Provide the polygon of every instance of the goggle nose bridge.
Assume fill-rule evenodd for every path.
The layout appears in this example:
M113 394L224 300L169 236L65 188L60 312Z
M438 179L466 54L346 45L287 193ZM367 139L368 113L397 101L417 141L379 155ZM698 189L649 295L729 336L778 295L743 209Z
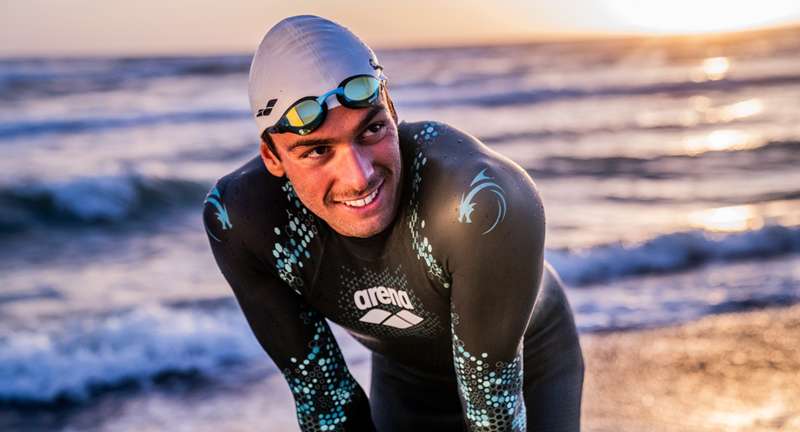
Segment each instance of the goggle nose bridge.
M319 105L323 105L327 100L329 97L337 95L342 96L344 96L344 88L342 87L338 87L336 88L331 90L320 96L316 99L316 101Z

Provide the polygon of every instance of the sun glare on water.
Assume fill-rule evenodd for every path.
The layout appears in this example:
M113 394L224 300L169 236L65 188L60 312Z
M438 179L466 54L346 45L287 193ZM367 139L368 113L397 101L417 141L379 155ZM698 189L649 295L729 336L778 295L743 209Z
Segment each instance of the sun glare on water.
M710 80L719 80L725 77L730 67L730 62L728 58L724 57L712 57L704 60L702 66L703 70Z
M772 25L785 21L786 16L797 11L796 0L762 0L757 2L741 0L676 0L664 1L618 0L603 0L610 14L627 26L637 30L655 33L692 34L744 30L756 27Z
M689 220L692 225L710 231L723 232L742 231L761 228L764 224L762 217L758 214L753 206L743 205L697 211L689 214Z

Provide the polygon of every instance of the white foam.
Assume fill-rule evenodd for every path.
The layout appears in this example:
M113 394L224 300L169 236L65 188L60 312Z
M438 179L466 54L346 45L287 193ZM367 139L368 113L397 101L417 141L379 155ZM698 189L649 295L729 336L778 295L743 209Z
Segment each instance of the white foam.
M19 206L27 209L29 216L47 218L62 218L84 221L122 221L150 208L200 198L208 186L193 181L175 178L148 177L137 173L125 173L116 175L80 176L61 181L41 182L21 182L15 185L6 185L0 193L16 198Z
M240 311L235 308L222 308L210 311L206 310L176 309L159 306L146 306L114 316L76 319L50 324L47 328L0 334L0 399L10 400L46 402L62 397L80 400L89 396L93 387L116 384L126 380L144 382L162 372L195 372L211 374L222 365L253 360L265 355L253 336Z
M676 271L698 265L710 261L732 261L747 258L755 258L771 256L800 251L800 227L787 227L775 225L764 227L758 230L726 234L716 234L700 231L694 231L665 234L642 243L630 245L620 244L603 245L580 251L560 250L547 250L546 257L567 283L574 285L584 285L636 274L657 273Z

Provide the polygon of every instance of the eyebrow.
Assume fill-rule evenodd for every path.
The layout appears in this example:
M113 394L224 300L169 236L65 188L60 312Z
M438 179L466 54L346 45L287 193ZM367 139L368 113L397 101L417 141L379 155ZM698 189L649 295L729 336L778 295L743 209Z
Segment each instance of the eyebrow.
M336 140L333 138L307 138L305 139L300 139L288 146L287 152L291 152L298 147L311 147L323 145L329 145ZM382 104L377 106L371 107L369 111L359 123L356 128L356 130L360 131L367 127L367 126L379 112L385 109L384 105Z

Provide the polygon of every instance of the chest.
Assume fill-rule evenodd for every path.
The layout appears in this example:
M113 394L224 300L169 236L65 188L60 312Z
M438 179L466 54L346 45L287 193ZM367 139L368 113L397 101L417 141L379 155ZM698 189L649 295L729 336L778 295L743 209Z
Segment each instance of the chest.
M392 241L378 259L364 259L336 242L329 245L320 263L310 291L310 303L332 321L348 330L357 337L380 341L398 340L410 342L419 339L435 339L445 335L449 327L449 292L428 273L428 268L413 250L410 242Z

